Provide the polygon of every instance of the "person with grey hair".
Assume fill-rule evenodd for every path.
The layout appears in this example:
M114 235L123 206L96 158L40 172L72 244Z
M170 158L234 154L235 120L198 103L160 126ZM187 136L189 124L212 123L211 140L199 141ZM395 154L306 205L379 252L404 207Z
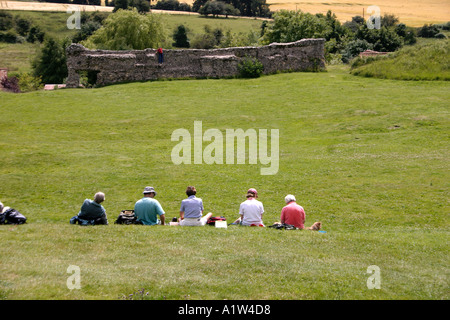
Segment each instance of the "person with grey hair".
M286 206L282 208L280 220L282 224L293 225L298 229L304 229L305 215L304 208L296 203L296 199L294 195L288 194L285 199Z
M107 217L105 208L101 204L105 199L105 194L102 192L97 192L94 196L94 200L86 199L83 203L77 217L80 219L90 221L95 220L94 224L99 224L108 225Z

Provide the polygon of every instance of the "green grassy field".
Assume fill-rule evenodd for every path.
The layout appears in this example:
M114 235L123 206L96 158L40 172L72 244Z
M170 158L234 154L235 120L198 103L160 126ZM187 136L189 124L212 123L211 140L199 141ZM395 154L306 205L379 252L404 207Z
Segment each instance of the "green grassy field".
M446 81L394 81L351 76L344 67L331 67L328 72L279 74L248 80L239 79L162 81L118 85L92 89L69 89L18 94L0 93L0 201L19 210L29 219L25 226L0 226L1 247L0 252L0 297L4 299L120 299L144 288L148 299L449 299L448 241L449 237L448 183L449 129L448 104L450 92ZM132 208L146 185L154 186L168 218L177 217L186 186L195 185L207 211L226 216L229 223L236 218L247 188L255 187L265 207L264 222L269 225L278 220L286 193L293 193L306 211L306 225L320 220L326 233L231 226L227 229L203 228L124 226L113 224L120 211ZM193 134L194 121L202 121L203 129L280 129L280 163L277 175L260 175L261 165L174 165L171 159L171 150L178 143L171 140L172 131L184 127ZM69 219L76 214L85 198L92 198L96 191L106 192L105 204L110 225L87 227L69 224ZM381 289L367 289L367 268L372 265L380 267ZM67 284L69 265L80 266L81 289L68 290Z

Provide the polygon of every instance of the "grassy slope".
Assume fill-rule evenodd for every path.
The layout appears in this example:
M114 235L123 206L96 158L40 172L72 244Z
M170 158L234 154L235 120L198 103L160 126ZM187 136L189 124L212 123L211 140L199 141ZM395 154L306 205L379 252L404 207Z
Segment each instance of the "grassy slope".
M165 81L119 85L89 90L80 89L30 93L17 95L1 93L0 146L0 200L24 213L30 221L26 226L0 226L0 236L6 245L0 248L0 297L11 299L115 299L145 287L152 299L248 299L448 299L448 112L449 91L447 82L407 82L353 77L343 69L335 68L326 73L298 73L274 75L251 80L213 80ZM112 225L120 210L133 207L145 185L153 185L159 192L158 197L169 217L176 216L187 185L196 185L207 210L234 220L247 188L256 186L266 210L264 220L267 225L278 220L285 194L293 192L306 211L308 224L321 220L327 233L231 227L227 229L123 226ZM280 129L280 170L276 176L260 176L261 165L173 165L170 156L174 143L169 138L176 128L187 128L192 133L194 120L203 120L203 131L209 128ZM82 201L100 190L106 192L106 207L111 225L86 228L68 225L69 218L77 213ZM68 265L77 265L81 267L82 289L69 291L66 286ZM367 290L368 265L381 267L381 290ZM217 270L225 275L217 278Z
M379 58L367 63L352 70L351 73L355 75L388 79L413 80L450 80L450 40L421 39L420 44L412 46L408 46L386 57Z

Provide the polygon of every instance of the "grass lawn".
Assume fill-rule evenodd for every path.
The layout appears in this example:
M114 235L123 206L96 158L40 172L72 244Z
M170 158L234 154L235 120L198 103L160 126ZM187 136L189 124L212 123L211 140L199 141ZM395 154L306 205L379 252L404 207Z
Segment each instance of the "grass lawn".
M29 219L25 226L0 226L0 234L3 244L0 249L0 297L4 299L119 299L143 288L147 292L146 299L449 299L448 216L449 164L449 83L442 81L395 81L351 76L344 67L330 67L328 72L278 74L249 80L237 79L168 81L125 84L93 89L67 89L16 94L0 93L0 201L19 210ZM278 220L286 193L293 193L306 212L306 226L320 220L326 233L231 226L227 229L203 228L124 226L112 224L122 209L131 209L147 185L154 186L168 218L177 217L186 186L195 185L207 211L226 216L229 223L236 218L247 188L255 187L265 208L264 221L268 226ZM178 143L170 140L175 129L186 128L193 134L194 121L202 121L203 132L208 129L280 129L279 170L276 175L260 175L261 165L173 164L170 151ZM92 198L96 191L105 191L109 226L82 227L69 224L69 219L77 213L84 199ZM79 266L81 274L81 289L69 290L66 285L69 265ZM367 268L372 265L380 267L381 289L367 289Z

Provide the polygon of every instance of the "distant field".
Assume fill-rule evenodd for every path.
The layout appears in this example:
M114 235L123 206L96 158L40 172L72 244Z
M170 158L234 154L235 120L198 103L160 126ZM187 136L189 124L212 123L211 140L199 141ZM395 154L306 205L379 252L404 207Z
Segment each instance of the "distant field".
M353 16L362 15L364 9L366 17L371 16L367 14L367 8L372 5L376 5L380 7L381 15L385 13L393 14L399 17L400 21L410 26L421 26L426 23L440 23L450 21L450 1L428 0L423 1L419 0L404 1L398 0L393 1L385 0L374 1L370 0L361 0L354 2L346 0L332 0L328 1L318 0L295 1L277 0L267 0L267 3L271 5L270 7L273 12L282 9L287 9L291 10L300 9L305 12L316 13L325 13L329 10L336 14L341 21L349 21ZM193 0L186 0L187 3L193 3Z
M393 14L399 17L400 21L410 26L421 26L426 23L442 23L450 20L450 1L428 0L416 0L404 1L398 0L394 1L384 0L375 1L369 0L360 0L356 2L352 2L347 0L332 0L324 2L323 0L291 1L281 0L268 0L267 3L271 5L271 10L276 11L282 9L287 9L291 10L300 9L305 12L318 13L326 13L329 9L336 14L341 21L348 21L355 15L363 15L363 9L367 18L368 17L367 8L372 5L379 6L382 16L384 13ZM0 9L25 10L45 10L66 11L69 5L52 3L34 3L26 1L0 1ZM112 7L90 6L81 6L86 11L93 10L112 11ZM194 0L184 0L183 2L192 4Z

